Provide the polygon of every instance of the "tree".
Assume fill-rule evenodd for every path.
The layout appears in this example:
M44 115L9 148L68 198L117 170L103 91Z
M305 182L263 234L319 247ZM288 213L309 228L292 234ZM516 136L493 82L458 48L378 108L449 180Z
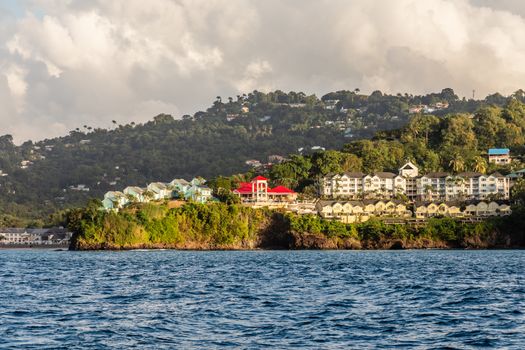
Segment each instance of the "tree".
M457 173L464 171L465 167L465 162L462 156L458 154L455 154L453 158L450 160L449 165L454 172Z
M342 153L337 151L329 150L330 151L325 151L314 154L313 159L314 171L318 174L322 176L332 172L337 173L342 172L342 164L343 158Z
M361 171L362 169L363 163L362 159L357 156L354 154L343 154L342 157L342 166L341 164L342 171L346 172L353 171Z
M472 163L472 169L477 172L481 173L485 173L487 170L487 164L486 160L482 157L481 156L477 156L473 158Z

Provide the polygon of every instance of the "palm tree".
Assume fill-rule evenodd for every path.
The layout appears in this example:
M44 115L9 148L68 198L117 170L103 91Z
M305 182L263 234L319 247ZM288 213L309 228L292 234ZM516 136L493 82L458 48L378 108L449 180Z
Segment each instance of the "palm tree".
M465 163L463 157L457 153L454 157L449 163L449 165L452 169L454 172L458 173L465 170Z
M485 173L487 170L487 163L484 158L480 156L476 156L473 160L473 167L474 171L481 173Z

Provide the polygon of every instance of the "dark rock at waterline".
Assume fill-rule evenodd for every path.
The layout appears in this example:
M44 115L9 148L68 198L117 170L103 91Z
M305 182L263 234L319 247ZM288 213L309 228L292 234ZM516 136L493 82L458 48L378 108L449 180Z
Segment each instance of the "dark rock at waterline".
M401 250L406 249L403 241L399 240L397 240L393 242L389 249L392 250Z

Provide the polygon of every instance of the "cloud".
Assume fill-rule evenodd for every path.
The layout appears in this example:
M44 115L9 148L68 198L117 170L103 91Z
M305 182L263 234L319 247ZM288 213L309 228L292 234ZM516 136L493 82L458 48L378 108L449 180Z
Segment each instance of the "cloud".
M474 88L479 96L498 91L507 94L517 90L525 79L525 36L525 6L521 0L365 0L227 0L149 0L146 6L142 0L25 0L18 3L16 12L0 8L0 38L4 44L0 49L0 127L4 133L12 133L18 141L56 136L82 125L109 126L114 119L121 123L146 120L159 113L172 113L176 116L206 108L216 95L233 96L255 89L262 90L279 89L321 94L333 90L359 88L364 91L379 89L388 92L424 93L452 86L460 95L470 96Z

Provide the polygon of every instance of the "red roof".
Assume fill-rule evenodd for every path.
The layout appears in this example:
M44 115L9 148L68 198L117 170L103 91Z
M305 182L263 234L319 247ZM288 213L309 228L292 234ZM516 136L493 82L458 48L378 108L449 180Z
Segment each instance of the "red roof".
M251 194L252 192L252 183L242 182L240 184L239 182L239 187L234 191L242 194Z
M295 194L296 192L286 187L282 186L278 186L274 188L273 189L268 187L267 192L270 193L280 195ZM252 185L254 183L242 182L238 184L238 188L234 191L240 194L253 194ZM267 180L267 179L261 176L257 176L254 180L251 181L261 180L262 179Z
M268 179L264 177L259 175L260 176L255 177L252 181L268 181Z
M269 194L270 193L279 194L292 194L296 193L292 190L286 187L282 186L278 186L272 189L268 189Z

